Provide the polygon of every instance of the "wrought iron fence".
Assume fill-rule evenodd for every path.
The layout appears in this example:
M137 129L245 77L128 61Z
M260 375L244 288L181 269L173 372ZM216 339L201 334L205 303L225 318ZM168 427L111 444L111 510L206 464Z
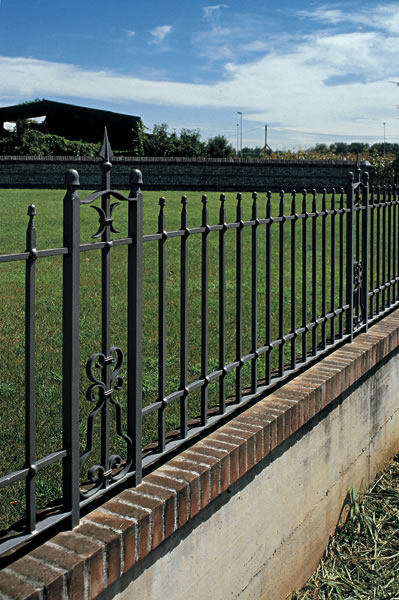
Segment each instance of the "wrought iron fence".
M343 343L399 303L399 217L397 189L388 188L369 189L367 173L351 175L346 189L281 193L277 199L270 192L262 199L252 193L250 218L245 219L243 196L237 193L235 219L228 221L225 195L221 193L218 223L210 223L207 196L202 196L201 223L190 227L187 196L181 198L180 228L166 231L166 198L159 200L158 231L150 234L143 234L143 201L141 171L131 171L129 196L112 189L110 176L112 152L106 133L100 153L102 160L102 189L81 200L78 195L79 174L72 170L66 173L67 190L63 203L63 247L37 250L34 206L29 207L25 252L0 255L0 263L23 262L25 266L25 465L0 477L0 489L24 481L26 498L26 515L23 526L4 535L0 548L2 554L59 522L70 528L78 523L82 507L128 479L135 486L141 481L143 469L247 403L266 393L269 388L331 349ZM37 264L42 258L62 256L62 447L38 459L35 444L37 427L35 366L37 361L35 313ZM80 257L89 252L101 255L101 345L88 357L80 356ZM157 245L157 263L151 266L157 273L157 358L155 362L156 398L143 398L143 244ZM127 258L126 348L114 346L111 322L111 256L117 247L126 247ZM37 511L37 474L55 464L62 465L62 496L56 505ZM173 238L179 245L179 263L174 265L173 288L178 299L178 322L171 313L168 298L168 254ZM81 210L91 204L99 214L99 226L90 243L80 243ZM177 331L177 383L168 379L168 327ZM127 236L118 236L113 217L120 204L127 204ZM192 327L199 338L199 374L189 372ZM86 398L92 407L86 419L81 416L81 360L86 361ZM190 315L192 277L197 279L200 310L196 323ZM112 418L123 451L113 452L110 436ZM143 421L154 419L154 433L143 440ZM193 259L190 248L195 240L200 240ZM125 401L118 399L127 378ZM174 407L173 427L168 419L168 411ZM192 259L200 272L189 272ZM210 324L210 301L214 315ZM98 437L100 449L93 448Z

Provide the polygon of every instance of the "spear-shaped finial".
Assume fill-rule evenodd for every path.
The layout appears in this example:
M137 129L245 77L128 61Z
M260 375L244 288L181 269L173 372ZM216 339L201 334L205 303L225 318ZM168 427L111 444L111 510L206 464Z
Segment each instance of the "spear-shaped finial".
M111 146L108 138L107 129L108 128L104 127L104 135L102 145L98 154L103 160L105 162L109 164L113 157L113 154Z

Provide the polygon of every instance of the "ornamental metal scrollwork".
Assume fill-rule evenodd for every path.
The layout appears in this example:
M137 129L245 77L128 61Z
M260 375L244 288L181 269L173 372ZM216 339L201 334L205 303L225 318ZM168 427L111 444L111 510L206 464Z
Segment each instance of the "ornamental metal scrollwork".
M86 400L97 404L88 417L86 441L86 447L80 458L81 469L87 461L93 449L94 426L97 416L109 408L108 403L112 404L115 409L116 432L127 444L127 460L123 467L123 459L118 455L109 456L107 465L93 465L88 471L88 480L93 486L89 490L81 491L81 497L86 498L94 494L109 481L114 482L122 479L129 470L132 463L132 439L122 431L122 407L114 398L114 393L120 390L123 385L123 377L119 375L123 362L124 356L122 350L117 347L110 347L110 356L106 356L102 353L92 353L86 364L86 372L88 379L92 382L89 386L86 393ZM94 369L102 370L111 365L115 365L109 379L109 386L105 384L101 377L96 374Z
M363 271L363 265L362 261L355 261L353 264L353 283L354 305L354 326L356 327L360 326L364 319L364 308L362 300L362 293Z
M116 202L110 205L110 215L111 216L107 217L105 211L100 207L94 205L90 208L97 210L100 216L99 219L99 223L100 225L98 230L95 235L90 236L94 239L101 237L105 231L106 227L110 227L110 231L114 233L120 233L120 231L115 228L113 224L113 220L112 214L115 207L120 205L120 202Z

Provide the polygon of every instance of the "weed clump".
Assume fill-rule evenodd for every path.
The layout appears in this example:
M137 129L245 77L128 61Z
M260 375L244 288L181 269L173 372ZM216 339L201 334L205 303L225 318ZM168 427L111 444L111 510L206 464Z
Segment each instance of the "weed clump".
M359 495L353 487L349 490L346 502L347 518L345 522L339 525L335 534L331 539L317 570L304 588L293 596L293 600L322 600L331 598L342 600L360 599L365 600L393 600L399 596L399 455L397 455L387 469L379 474L370 489L366 492L361 500Z

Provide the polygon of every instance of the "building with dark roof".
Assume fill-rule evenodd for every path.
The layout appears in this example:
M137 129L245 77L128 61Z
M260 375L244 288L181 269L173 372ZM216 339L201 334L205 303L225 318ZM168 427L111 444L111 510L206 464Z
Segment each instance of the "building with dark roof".
M71 140L80 140L97 143L103 139L105 125L107 127L108 135L114 149L121 150L131 150L137 134L137 129L141 121L140 117L122 114L110 111L78 106L44 99L42 99L11 106L0 108L0 130L4 130L4 124L8 122L45 117L40 129L42 132L59 135Z

